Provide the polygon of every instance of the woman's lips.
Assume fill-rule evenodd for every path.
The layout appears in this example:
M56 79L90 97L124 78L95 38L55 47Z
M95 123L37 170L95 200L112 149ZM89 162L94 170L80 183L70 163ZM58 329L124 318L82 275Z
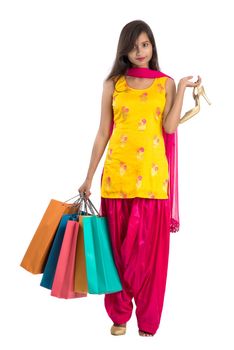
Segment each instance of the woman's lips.
M146 58L144 57L139 57L141 58L137 58L137 60L144 60Z

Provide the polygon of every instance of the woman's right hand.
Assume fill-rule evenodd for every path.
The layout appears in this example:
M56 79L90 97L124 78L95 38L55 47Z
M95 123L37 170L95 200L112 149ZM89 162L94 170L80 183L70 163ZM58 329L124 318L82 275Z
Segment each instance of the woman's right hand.
M90 190L92 182L93 181L86 179L82 185L80 186L78 190L81 196L85 196L87 199L91 194Z
M187 87L196 87L201 84L201 80L202 81L200 76L198 74L198 78L196 82L191 82L189 79L193 78L193 76L187 76L183 78L181 78L179 82L178 87L182 87L184 89Z

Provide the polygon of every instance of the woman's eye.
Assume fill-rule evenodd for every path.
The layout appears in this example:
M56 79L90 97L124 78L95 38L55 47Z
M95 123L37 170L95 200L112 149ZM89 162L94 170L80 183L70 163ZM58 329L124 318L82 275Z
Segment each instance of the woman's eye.
M149 43L145 43L144 42L143 47L148 46L149 46ZM137 48L137 46L134 46L133 50L136 50Z

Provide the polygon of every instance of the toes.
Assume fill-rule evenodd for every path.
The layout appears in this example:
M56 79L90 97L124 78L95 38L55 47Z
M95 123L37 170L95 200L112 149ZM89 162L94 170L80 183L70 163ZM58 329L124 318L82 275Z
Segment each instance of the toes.
M139 330L140 335L145 336L152 336L154 335L150 333L145 331L140 330L140 332Z

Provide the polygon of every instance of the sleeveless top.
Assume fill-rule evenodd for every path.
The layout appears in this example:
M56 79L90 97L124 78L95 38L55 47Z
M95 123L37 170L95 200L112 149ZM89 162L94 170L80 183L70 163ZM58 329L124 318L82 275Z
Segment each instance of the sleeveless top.
M163 77L152 79L152 83L148 88L142 89L137 89L129 87L126 81L125 76L121 76L116 83L112 98L113 116L114 120L113 129L109 142L105 159L101 183L101 196L105 198L132 198L136 197L165 199L168 198L168 185L169 181L168 162L166 155L163 135L162 130L162 114L165 106L166 98L165 82L168 77Z

